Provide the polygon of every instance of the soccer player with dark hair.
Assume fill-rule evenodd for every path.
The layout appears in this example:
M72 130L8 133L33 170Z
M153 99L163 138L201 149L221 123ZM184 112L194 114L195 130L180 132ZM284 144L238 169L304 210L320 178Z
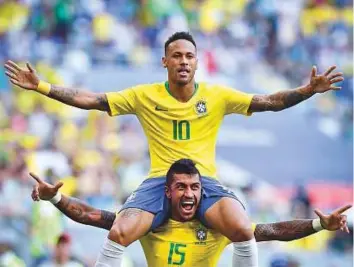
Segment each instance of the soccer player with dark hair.
M167 82L141 85L117 92L107 93L94 93L50 84L39 80L33 68L28 63L26 69L20 67L10 60L5 65L7 75L12 83L22 88L38 92L69 105L84 109L95 109L105 111L111 116L135 114L138 118L148 139L151 164L149 176L128 199L117 216L95 266L119 266L125 247L139 239L149 231L155 229L165 221L170 211L163 192L166 172L174 161L181 158L190 158L196 163L202 177L203 193L202 200L197 211L197 218L206 226L214 229L232 241L234 247L233 266L244 267L258 267L257 248L250 221L242 205L234 194L221 185L216 178L215 149L217 133L225 115L234 113L248 116L255 112L270 111L279 111L294 106L318 93L341 89L333 84L343 80L343 73L332 73L336 67L332 66L322 74L317 74L316 67L312 69L309 82L305 85L292 90L283 91L267 95L257 95L247 94L224 86L196 83L194 75L198 65L196 44L191 35L185 32L179 32L172 35L165 43L165 54L162 60L163 67L167 69L168 77Z
M214 230L205 228L195 217L196 212L202 193L200 175L193 162L187 159L181 159L172 164L166 177L166 189L165 193L171 204L171 218L164 224L140 238L148 266L174 266L212 267L216 266L224 249L231 241ZM269 224L252 224L256 242L274 240L289 241L305 237L323 229L332 231L339 230L349 232L346 222L348 218L342 213L352 206L347 205L338 209L329 215L324 215L320 210L314 210L319 218L312 220L307 219L281 222ZM43 181L35 175L30 175L38 182L32 192L32 199L36 201L40 199L51 201L60 211L73 220L81 223L110 230L117 214L108 211L96 209L81 202L74 198L70 198L60 194L58 190L62 183L54 186ZM188 212L184 211L188 205Z

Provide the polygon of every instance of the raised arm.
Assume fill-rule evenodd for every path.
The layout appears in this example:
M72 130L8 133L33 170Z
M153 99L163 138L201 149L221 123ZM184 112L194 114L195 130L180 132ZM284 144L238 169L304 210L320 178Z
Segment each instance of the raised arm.
M296 220L267 224L257 224L255 230L254 234L257 242L266 241L278 240L279 241L290 241L303 238L307 236L311 235L317 232L322 229L325 229L331 231L341 230L349 233L349 230L347 226L347 216L342 214L345 211L352 207L352 205L346 205L336 210L327 216L320 211L315 209L315 213L318 215L319 219L311 220L307 219L303 220Z
M35 91L43 94L51 98L59 101L68 105L76 107L83 109L94 109L104 111L109 111L109 107L107 99L105 93L96 93L60 86L55 85L51 85L45 82L39 80L35 70L31 66L28 62L27 65L27 69L21 68L15 63L11 61L7 61L5 65L6 72L5 73L10 79L11 83L20 87L24 89L29 90Z
M50 201L64 214L68 217L77 222L82 224L89 225L105 229L110 230L116 217L115 213L103 210L100 210L86 204L75 198L68 197L59 193L58 192L59 188L64 184L60 182L55 185L48 184L39 178L39 177L32 173L29 174L38 182L33 189L31 197L34 201L45 200Z
M273 94L267 95L254 95L251 102L248 112L276 111L280 111L296 105L312 96L317 93L323 93L330 90L340 90L342 87L337 87L333 85L344 80L342 72L338 72L333 74L330 73L337 67L332 65L325 73L318 75L317 74L316 66L312 68L309 84L297 88L292 90L281 91Z

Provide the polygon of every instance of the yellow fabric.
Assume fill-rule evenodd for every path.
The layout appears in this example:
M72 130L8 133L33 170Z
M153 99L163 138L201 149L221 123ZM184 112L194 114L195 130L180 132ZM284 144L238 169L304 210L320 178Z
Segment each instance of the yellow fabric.
M303 249L305 250L317 252L325 250L329 240L333 234L332 232L328 231L321 231L317 233L301 239L292 241L291 242L287 242L283 244L286 248L290 250L299 249Z
M37 91L43 94L44 95L48 95L50 91L51 87L52 86L48 83L44 81L40 81L37 88Z
M68 196L72 196L76 193L77 189L77 180L76 178L72 176L69 176L59 180L64 183L62 187L60 188L60 192L65 195Z
M210 229L206 229L200 222L196 220L182 223L177 221L169 220L166 224L158 228L153 232L149 232L147 235L140 239L149 267L162 266L209 267L216 266L221 254L226 246L231 243L231 241L219 233Z
M107 97L110 108L110 116L129 114L136 114L141 124L148 139L151 163L151 169L148 177L157 177L164 176L171 165L175 161L182 158L189 158L196 162L197 167L202 175L216 178L215 150L217 134L223 118L225 114L236 113L246 115L253 95L240 92L236 90L222 86L215 85L199 84L193 97L187 103L182 103L176 100L169 92L165 83L157 83L156 84L142 85L131 88L118 92L107 93ZM198 112L197 107L202 108L206 112Z

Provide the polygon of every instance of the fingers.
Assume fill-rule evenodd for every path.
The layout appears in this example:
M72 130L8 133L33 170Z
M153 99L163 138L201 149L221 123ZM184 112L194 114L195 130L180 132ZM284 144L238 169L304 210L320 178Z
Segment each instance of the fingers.
M26 65L28 69L31 73L34 73L35 71L32 67L28 61L26 64Z
M57 190L63 186L63 182L57 182L54 187L56 190Z
M13 67L9 65L5 64L4 66L6 70L7 70L12 73L17 74L19 73L19 71Z
M334 65L332 66L322 75L327 76L335 69L336 69L336 66Z
M331 79L330 82L332 84L343 81L345 79L343 77L339 77L337 78Z
M42 184L40 183L44 183L43 182L38 176L31 172L29 174L33 179L37 181L37 183Z
M16 75L12 72L6 71L5 74L10 78L14 80L18 81L18 79Z
M341 207L335 210L333 213L337 214L341 214L352 207L352 206L351 204L347 204L347 205Z
M10 60L8 60L5 65L6 69L8 65L9 66L13 68L18 71L21 71L22 70L17 64Z
M40 200L39 195L38 189L38 185L34 185L36 186L33 186L33 188L31 196L33 200L34 201L38 201Z
M311 72L311 78L316 76L317 74L317 67L315 66L313 66Z
M319 209L315 209L314 211L319 218L322 218L326 216L319 210Z
M343 73L342 72L339 72L332 74L328 76L328 79L331 80L334 78L339 77L343 77Z

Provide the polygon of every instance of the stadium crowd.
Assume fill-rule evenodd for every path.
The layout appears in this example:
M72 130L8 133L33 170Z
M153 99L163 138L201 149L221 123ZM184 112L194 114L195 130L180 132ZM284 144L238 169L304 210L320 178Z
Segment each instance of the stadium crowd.
M211 77L220 73L229 77L250 71L255 65L266 66L252 76L270 90L279 79L292 85L299 84L305 79L311 66L315 62L321 70L335 62L344 72L346 80L341 91L316 98L314 109L305 109L315 120L332 122L326 133L351 143L353 132L353 45L352 40L353 24L352 1L346 0L279 1L273 0L29 0L1 0L0 5L0 62L11 59L18 62L32 61L41 77L51 83L82 86L84 75L97 66L115 65L133 69L159 64L164 40L174 31L188 29L194 34L201 49L200 56L203 70ZM62 257L68 259L68 266L87 266L95 257L69 257L71 238L65 233L69 222L47 202L33 204L29 196L33 185L28 175L29 170L51 182L62 180L64 193L84 200L95 206L115 210L141 182L148 171L149 163L146 142L138 125L129 119L113 119L102 113L75 109L33 93L25 92L10 86L0 65L0 267L49 266ZM240 188L244 197L254 209L253 220L277 220L295 217L312 217L311 200L305 190L300 187L292 199L285 200L284 209L273 209L270 204L284 201L257 197L257 186ZM272 267L302 266L293 251L328 251L342 255L352 255L353 242L351 237L338 233L332 235L322 233L313 237L284 245L288 253L275 256L268 265ZM268 78L270 72L274 78Z

